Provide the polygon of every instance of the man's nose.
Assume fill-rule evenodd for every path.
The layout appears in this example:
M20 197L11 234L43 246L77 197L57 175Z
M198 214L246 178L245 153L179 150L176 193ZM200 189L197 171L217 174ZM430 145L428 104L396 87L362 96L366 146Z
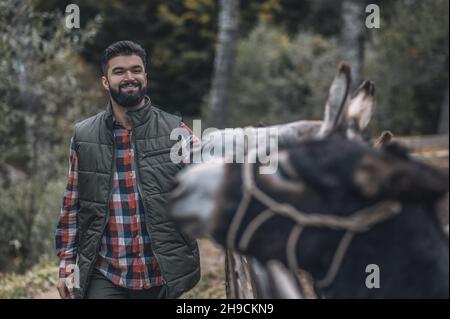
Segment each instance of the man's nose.
M133 75L131 71L126 71L124 77L126 80L134 79Z

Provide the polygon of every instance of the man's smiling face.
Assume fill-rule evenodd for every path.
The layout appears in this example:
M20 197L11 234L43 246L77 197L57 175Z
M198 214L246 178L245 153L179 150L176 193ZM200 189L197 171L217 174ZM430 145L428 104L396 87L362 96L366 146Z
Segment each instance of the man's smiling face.
M129 108L139 105L145 96L147 84L145 69L142 59L138 56L133 54L134 55L122 55L114 57L108 61L106 76L102 76L103 87L110 92L111 98L118 104L124 107Z

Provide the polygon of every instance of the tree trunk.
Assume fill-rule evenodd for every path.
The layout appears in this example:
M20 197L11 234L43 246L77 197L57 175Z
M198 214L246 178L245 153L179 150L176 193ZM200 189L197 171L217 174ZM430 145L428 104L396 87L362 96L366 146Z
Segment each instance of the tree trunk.
M351 93L360 85L363 80L364 54L365 30L365 1L359 0L345 0L342 2L341 17L342 22L341 37L341 57L350 64L352 72L351 73L352 78Z
M233 65L234 65L237 38L238 34L239 6L239 0L220 0L219 27L219 39L216 48L216 52L214 64L214 70L211 90L210 95L208 123L209 127L215 127L221 129L227 125L227 120L228 106Z
M448 134L449 132L449 87L448 82L445 90L446 90L441 108L440 123L439 122L438 132L442 134Z

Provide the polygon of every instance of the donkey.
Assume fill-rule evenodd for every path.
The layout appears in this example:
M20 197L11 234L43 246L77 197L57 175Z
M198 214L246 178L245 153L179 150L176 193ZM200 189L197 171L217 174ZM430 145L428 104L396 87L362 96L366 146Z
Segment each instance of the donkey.
M209 235L225 247L233 248L242 254L253 256L263 263L275 260L294 271L301 268L311 273L318 289L327 298L448 298L448 242L435 213L435 202L448 192L448 178L432 168L409 157L407 152L396 144L389 144L374 150L365 142L362 132L368 123L373 109L373 84L365 82L352 100L348 98L348 79L346 67L341 66L331 88L324 121L314 133L300 136L285 143L277 154L279 166L276 173L269 175L259 174L260 163L226 164L218 160L190 167L180 173L178 186L172 194L171 216L192 236ZM374 289L366 271L376 268L379 280Z

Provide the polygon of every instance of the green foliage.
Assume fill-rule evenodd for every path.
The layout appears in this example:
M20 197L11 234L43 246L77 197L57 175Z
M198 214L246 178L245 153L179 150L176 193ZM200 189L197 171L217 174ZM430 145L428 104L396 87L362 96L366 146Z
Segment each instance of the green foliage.
M448 84L448 10L448 1L440 0L414 1L398 0L391 3L379 2L383 9L381 29L368 30L368 36L366 44L366 58L365 77L375 81L377 89L376 95L377 107L370 128L374 135L387 128L398 135L407 134L432 134L436 132L443 95ZM332 37L326 37L307 31L300 31L294 36L290 36L286 28L276 28L272 25L261 24L246 37L242 38L239 44L233 83L233 97L230 106L230 126L278 123L300 119L321 119L324 103L338 60L338 42ZM314 9L311 5L310 10L322 10L319 1ZM274 13L274 21L278 13Z
M325 36L335 36L339 34L341 0L304 0L300 1L296 0L247 0L241 2L241 35L246 36L260 23L270 24L279 28L290 35L294 35L301 31L310 31L314 30L314 32Z
M132 0L128 1L110 0L81 0L77 1L67 0L38 1L38 8L43 11L58 9L63 12L66 5L70 3L76 3L80 7L82 30L86 21L95 20L100 22L101 26L94 40L84 47L83 54L86 60L99 67L101 56L106 47L116 41L128 39L141 44L147 51L150 56L150 62L148 71L150 96L155 104L164 106L165 110L172 112L178 111L189 116L198 113L202 97L209 91L213 60L217 26L217 19L216 0L186 0L174 1L156 0L148 1Z
M95 93L81 83L82 75L87 71L77 54L84 43L93 33L80 34L72 33L65 29L61 15L35 13L27 0L16 0L14 6L4 2L0 2L0 94L0 131L2 135L0 148L0 270L17 270L22 271L53 249L50 240L53 236L62 196L63 186L59 180L65 175L67 167L68 144L75 120L84 117L87 112L92 112L92 104L96 97ZM61 189L58 193L55 184Z
M0 217L1 221L0 226L0 271L8 271L19 270L23 263L24 245L28 231L26 214L23 205L23 198L26 194L23 181L22 183L15 183L7 187L3 186L0 198Z
M94 41L84 47L83 54L87 61L99 67L101 54L106 47L115 41L127 39L140 43L150 53L149 84L151 97L153 102L171 112L177 111L188 117L200 115L203 97L209 93L217 34L218 4L213 0L181 0L177 1L157 0L147 1L133 0L127 1L111 0L37 0L37 9L44 11L57 10L62 12L69 3L79 4L81 16L81 31L87 22L93 20L98 21L101 26ZM293 35L299 30L313 30L317 33L327 35L335 35L339 33L339 23L340 1L312 0L246 0L241 2L240 34L245 38L259 22L272 24Z
M65 153L54 154L53 146L60 146L71 133L71 127L75 119L80 118L87 108L92 108L91 101L95 94L81 85L81 75L85 70L77 54L86 41L92 34L88 32L82 37L67 30L63 27L63 18L57 14L36 14L26 1L17 1L17 8L3 3L0 9L0 54L2 61L0 70L1 110L5 117L1 126L6 135L1 144L2 155L5 162L26 171L32 169L27 160L33 156L32 146L36 143L44 143L47 151L52 152L53 160L60 163ZM9 142L9 138L13 139L14 143Z
M415 1L397 0L389 19L382 20L380 29L372 32L372 40L367 47L367 56L366 71L367 77L372 79L376 82L377 90L376 96L378 105L372 127L378 130L390 129L397 134L432 134L436 132L444 90L448 83L449 15L448 17L449 2L445 0L435 0Z
M37 181L35 177L28 177L23 174L14 177L7 187L3 182L2 193L0 200L0 271L17 271L22 272L40 260L51 258L54 254L54 238L56 224L60 211L65 182L64 173L60 172L59 179L52 179L48 181ZM30 201L29 194L33 194L33 206Z
M238 126L262 123L266 125L302 119L322 119L329 84L332 80L338 60L338 54L336 41L332 39L326 39L320 35L308 33L301 33L291 38L281 31L267 25L261 24L246 38L239 41L230 108L230 125Z
M61 207L63 195L65 188L66 177L65 177L64 173L60 174L58 179L55 179L48 183L38 192L39 196L36 201L36 208L33 226L31 229L31 236L33 239L31 246L32 250L29 258L33 261L37 261L41 259L51 259L55 254L55 230Z

